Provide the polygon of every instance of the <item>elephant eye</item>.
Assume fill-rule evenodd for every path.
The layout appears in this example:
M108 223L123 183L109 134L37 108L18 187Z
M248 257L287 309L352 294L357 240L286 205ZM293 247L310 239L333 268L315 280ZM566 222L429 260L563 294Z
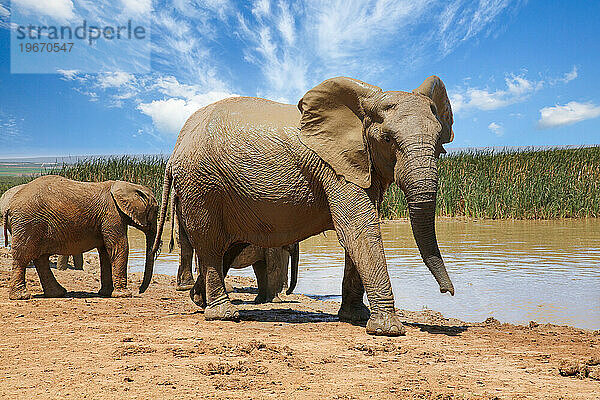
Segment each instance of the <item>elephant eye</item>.
M389 143L391 140L391 138L389 134L385 134L384 136L384 140Z

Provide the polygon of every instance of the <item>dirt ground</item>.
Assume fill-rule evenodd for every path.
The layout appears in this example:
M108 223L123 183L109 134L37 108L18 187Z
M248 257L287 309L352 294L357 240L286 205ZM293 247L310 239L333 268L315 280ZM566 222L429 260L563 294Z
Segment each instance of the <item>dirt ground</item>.
M127 299L106 299L95 296L99 286L98 260L94 254L86 255L85 271L54 271L59 282L70 291L64 299L35 298L27 301L8 301L10 255L3 247L0 251L0 398L191 398L239 399L243 398L330 399L600 399L600 333L565 326L543 325L516 326L489 319L482 323L468 323L447 319L433 311L415 312L401 311L408 325L407 336L392 338L367 336L364 327L337 322L337 303L316 300L300 295L292 295L282 304L253 305L254 282L247 278L228 278L235 290L231 297L241 310L242 322L206 322L202 314L185 293L174 291L174 277L156 275L147 293ZM34 267L27 271L27 283L31 292L38 295L42 293ZM130 274L129 283L137 291L141 278L140 274Z

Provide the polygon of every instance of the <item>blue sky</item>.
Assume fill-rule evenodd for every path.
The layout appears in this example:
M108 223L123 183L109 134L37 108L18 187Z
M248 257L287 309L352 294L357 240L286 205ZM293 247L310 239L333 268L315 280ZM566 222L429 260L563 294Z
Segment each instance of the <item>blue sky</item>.
M241 3L225 0L178 0L166 1L132 0L95 1L85 0L1 0L0 5L0 157L149 153L170 153L182 123L196 109L230 95L258 96L295 104L306 91L323 80L335 76L350 76L389 90L412 90L431 74L440 76L448 88L455 116L455 141L447 147L570 145L600 144L600 95L600 46L598 42L600 2L530 1L427 1L352 0L291 2L268 0ZM102 15L120 8L151 26L150 73L130 73L109 56L94 61L95 74L72 67L44 74L11 74L10 57L11 15L24 14L52 24L77 24L83 19L102 19ZM127 53L128 59L137 61L135 53Z

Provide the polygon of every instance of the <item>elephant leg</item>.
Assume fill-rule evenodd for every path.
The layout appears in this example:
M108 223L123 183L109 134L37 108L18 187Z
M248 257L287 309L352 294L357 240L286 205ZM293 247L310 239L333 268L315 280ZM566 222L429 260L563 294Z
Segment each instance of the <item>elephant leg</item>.
M83 254L81 253L71 256L73 257L73 261L74 269L77 270L83 270L83 265L84 263L83 258Z
M235 243L228 248L223 257L223 274L224 280L227 276L228 272L231 268L232 264L237 257L242 253L242 251L248 247L248 243ZM225 282L225 288L228 293L233 292L233 287L228 283L230 282Z
M258 293L254 300L255 303L257 304L266 303L272 299L268 299L268 292L267 263L263 260L259 260L252 265L256 276L258 289Z
M359 321L367 321L370 316L370 311L363 302L364 288L362 281L354 263L349 255L347 251L345 253L345 264L343 281L342 286L342 303L337 315L341 321L346 321L350 322Z
M113 243L109 244L106 244L106 249L110 257L110 261L112 266L112 274L114 289L110 297L132 297L132 292L127 287L127 273L128 251L129 253L127 236L123 236Z
M287 270L289 257L289 253L280 247L275 248L269 248L265 250L266 270L266 301L271 302L278 303L282 301L279 295L287 285Z
M391 284L387 269L376 206L371 200L363 189L353 184L344 181L338 180L328 188L328 195L333 223L341 245L348 253L355 266L366 292L372 312L366 326L367 333L377 335L396 336L405 334L405 329L395 312L394 301Z
M50 271L49 256L47 255L42 255L34 261L35 265L44 293L44 297L52 298L57 297L63 297L67 293L66 289L59 284L56 280L51 270Z
M9 285L9 300L26 300L31 298L31 294L26 290L26 268L30 261L20 262L17 260L13 259L11 274Z
M197 305L202 308L206 308L206 284L203 273L199 267L200 265L197 254L196 256L196 265L199 271L197 279L194 285L190 290L190 297L193 302Z
M224 285L224 280L222 268L222 257L217 256L206 259L199 258L201 274L203 274L206 285L206 296L207 306L204 313L206 320L239 320L239 312L236 307L232 304L226 291Z
M176 290L180 291L184 291L192 289L194 285L194 280L192 271L193 253L193 249L186 233L181 223L178 223L178 233L180 252L180 263L178 269Z
M68 262L69 256L67 255L59 255L56 265L56 268L59 270L64 270L68 269Z
M100 270L101 280L101 287L98 293L101 297L110 297L112 294L114 289L113 285L112 270L111 260L109 255L105 247L97 248L99 255L101 272Z

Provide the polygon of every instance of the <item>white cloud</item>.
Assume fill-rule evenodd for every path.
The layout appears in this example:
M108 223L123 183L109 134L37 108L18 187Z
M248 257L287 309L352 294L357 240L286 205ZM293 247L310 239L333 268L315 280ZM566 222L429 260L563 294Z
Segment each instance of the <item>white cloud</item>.
M279 4L281 12L281 15L277 25L282 37L287 45L293 45L295 38L295 28L294 24L295 22L293 16L292 16L288 7L285 3L282 2Z
M77 78L78 70L68 70L58 69L57 72L63 77L60 79L67 80L74 80Z
M10 16L10 12L1 4L0 5L0 17L1 17L5 18Z
M122 86L130 82L134 79L134 75L121 71L105 73L98 76L98 83L100 87L105 88L117 88Z
M121 0L125 15L140 16L149 15L151 10L151 0Z
M504 129L502 125L495 123L497 122L492 122L488 125L488 129L490 129L495 135L499 137L503 136L504 132Z
M574 65L572 70L566 73L560 78L547 77L543 79L535 80L527 79L523 74L517 75L513 74L509 74L504 78L505 88L492 90L485 88L477 88L468 86L456 89L449 90L449 94L453 111L458 112L473 109L488 111L505 107L509 105L525 101L537 91L545 87L554 86L561 83L565 84L577 78L577 67Z
M257 0L254 5L252 9L252 13L257 16L259 17L267 15L270 13L270 1L268 0Z
M563 81L565 83L567 83L577 78L578 76L577 67L573 65L573 69L569 72L564 74Z
M545 107L540 110L541 116L537 126L543 129L549 128L553 128L572 124L586 120L596 118L600 116L600 107L590 102L586 103L581 103L572 101L564 105L557 105L553 107Z
M216 101L237 95L223 92L210 92L196 95L188 99L172 98L161 100L155 100L149 103L140 103L137 107L142 113L151 117L154 125L159 131L169 134L177 134L191 114L203 107Z
M463 0L456 0L445 3L445 8L434 15L439 15L438 20L438 30L436 34L431 36L436 38L440 41L439 46L444 56L450 53L463 42L480 34L488 35L493 32L490 28L494 22L499 18L501 14L507 11L511 8L518 8L523 1L497 0L483 0L475 2L471 2Z
M46 0L42 1L38 0L12 0L12 6L18 8L18 10L26 14L36 14L53 18L60 21L67 21L73 19L75 15L73 3L71 0Z
M252 24L239 14L238 18L240 33L251 45L244 50L245 59L259 67L268 84L267 89L263 91L259 90L258 95L287 102L296 102L308 89L307 77L308 63L305 52L306 42L299 46L293 45L296 36L295 29L295 20L289 9L281 3L276 12L265 2L258 2L253 10L253 15L261 15ZM262 15L270 8L273 12Z
M451 91L450 95L453 111L457 112L468 109L493 110L526 100L531 94L542 87L543 81L538 82L527 80L524 76L510 75L505 78L505 88L492 91L486 89L468 88L457 91Z
M198 94L200 90L199 86L183 84L178 81L175 77L171 76L157 78L156 82L154 85L160 92L166 95L173 97L187 98L191 98Z
M313 0L308 3L307 25L306 30L310 35L313 30L316 35L317 51L324 63L328 64L330 69L334 70L339 66L361 63L359 58L365 57L369 54L375 55L384 45L394 43L393 46L404 46L397 39L402 36L408 36L410 26L415 25L421 20L421 16L425 13L429 2L425 0L409 1L383 0L339 0L331 1Z

